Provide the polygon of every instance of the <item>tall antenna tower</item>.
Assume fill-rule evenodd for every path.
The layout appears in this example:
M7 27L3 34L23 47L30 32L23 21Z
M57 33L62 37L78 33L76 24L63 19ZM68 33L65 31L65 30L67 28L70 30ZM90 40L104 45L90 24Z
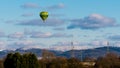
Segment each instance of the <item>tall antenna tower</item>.
M82 51L81 49L80 57L81 63L83 60L83 58Z
M111 52L109 50L109 42L107 40L107 53Z
M71 43L71 48L72 46L71 53L71 57L74 58L75 57L74 54L74 45L72 41Z

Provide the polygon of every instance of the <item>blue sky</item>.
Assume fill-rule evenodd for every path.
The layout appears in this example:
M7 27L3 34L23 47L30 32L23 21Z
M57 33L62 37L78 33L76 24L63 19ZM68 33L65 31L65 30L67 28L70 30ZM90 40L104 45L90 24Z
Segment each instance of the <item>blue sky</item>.
M100 1L94 0L67 0L19 0L1 0L0 3L0 50L8 49L27 48L50 48L60 50L67 50L71 48L70 43L72 40L76 49L82 49L93 48L97 47L106 46L106 42L110 42L110 46L120 46L120 30L119 32L120 26L120 16L119 11L120 13L120 1L118 0L114 1L110 0L98 0ZM47 11L49 12L49 16L45 23L43 23L43 22L39 16L40 11Z

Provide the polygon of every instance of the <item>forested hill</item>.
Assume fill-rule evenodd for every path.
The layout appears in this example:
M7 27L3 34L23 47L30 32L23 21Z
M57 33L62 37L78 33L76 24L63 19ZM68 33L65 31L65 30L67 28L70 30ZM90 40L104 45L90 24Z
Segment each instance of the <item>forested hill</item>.
M88 57L96 58L102 56L104 56L107 52L107 47L101 47L93 49L79 50L73 50L72 52L72 50L61 52L63 51L50 50L48 51L52 52L57 56L63 56L68 58L72 57L71 56L72 53L76 58L80 58L81 56L81 54L83 58ZM20 52L21 53L30 52L35 53L39 58L41 56L43 49L35 49L37 48L29 49L25 50L20 48L21 49L16 49L15 51L9 50L0 51L0 58L2 58L6 56L9 52ZM109 47L109 52L115 53L119 55L120 55L120 47Z

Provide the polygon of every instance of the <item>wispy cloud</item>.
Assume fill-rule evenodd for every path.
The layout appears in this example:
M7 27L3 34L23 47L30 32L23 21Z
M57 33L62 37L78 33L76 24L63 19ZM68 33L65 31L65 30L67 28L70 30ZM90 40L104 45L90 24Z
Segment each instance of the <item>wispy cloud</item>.
M21 7L26 9L30 8L34 9L35 8L44 8L42 7L41 7L37 4L36 3L32 3L28 2L29 3L23 3L25 4L21 5ZM66 6L62 3L58 3L60 4L52 5L44 7L45 8L48 10L61 9L65 7Z
M33 13L25 13L20 16L24 17L30 17L34 15Z
M3 37L7 36L6 35L5 32L1 31L0 32L0 38Z
M48 32L47 33L39 32L33 32L30 37L33 38L47 38L51 36L52 34Z
M6 49L6 47L7 45L5 41L1 41L0 39L0 50L2 50Z
M66 29L63 27L57 27L52 30L60 31L64 31Z
M20 41L16 41L12 43L9 43L6 48L7 49L14 50L20 48L28 49L31 48L39 48L43 46L41 43L36 42L32 40L18 40Z
M26 3L20 6L23 8L39 8L38 4L34 3Z
M68 35L64 33L55 33L53 34L49 32L44 33L42 32L34 32L33 34L32 32L31 38L59 38L68 37L66 38L71 37L72 37L72 35Z
M54 13L48 15L55 17L65 16L65 14L54 14L56 13L52 14Z
M108 36L108 39L116 41L120 41L120 35L110 35L112 36Z
M74 46L74 49L77 50L92 49L99 47L107 46L107 41L99 41L95 40L97 41L85 42L79 42L75 41L73 42L73 46L72 45L71 42L68 41L60 42L57 43L52 45L54 46L51 47L51 49L58 50L66 51L67 50L71 50L72 48Z
M65 7L66 6L62 3L58 3L60 4L49 6L50 7L46 7L51 10L52 9L60 9Z
M22 25L31 26L59 26L65 24L65 21L64 20L56 19L48 19L44 22L40 19L34 19L30 20L24 21L19 21L18 25Z
M20 40L22 41L18 41L8 44L8 47L6 48L12 49L16 49L28 46L33 45L33 41L31 40Z
M68 38L69 37L73 37L73 35L69 35L64 33L56 33L54 34L50 37L54 37L59 38L57 37L61 38L66 37Z
M5 23L14 23L18 20L6 20Z
M2 32L0 32L0 38L2 38L2 37L7 39L10 40L15 40L13 41L18 40L24 40L30 38L28 39L39 38L68 38L73 36L70 34L63 33L57 32L59 33L55 32L57 33L47 32L43 32L36 30L38 31L34 30L30 30L26 29L22 32L16 32L9 34L6 35Z
M8 38L13 39L24 39L25 37L24 33L22 32L16 32L12 34L10 34L9 33Z
M115 26L116 25L115 21L116 23L115 19L108 17L102 16L104 15L96 14L91 14L91 15L86 17L82 19L79 19L71 20L71 23L72 21L71 25L70 25L66 28L71 29L75 28L88 29L97 29L102 28Z

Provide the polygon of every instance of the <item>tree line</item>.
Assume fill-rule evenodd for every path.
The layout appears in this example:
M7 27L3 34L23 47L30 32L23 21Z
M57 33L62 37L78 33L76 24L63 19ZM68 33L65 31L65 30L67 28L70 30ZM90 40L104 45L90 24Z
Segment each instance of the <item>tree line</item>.
M83 65L83 61L82 63L79 59L73 57L73 58L57 57L51 52L50 52L46 50L44 50L42 54L42 58L38 59L36 55L32 53L29 53L21 54L17 52L18 53L11 53L7 54L6 58L4 60L0 60L0 68L57 68L55 67L60 68L120 68L120 57L117 55L113 53L109 53L102 57L97 58L99 59L94 60L95 64L96 65L87 66ZM89 62L93 61L90 57L88 60L84 60L87 62Z
M39 65L36 55L31 53L27 53L22 55L19 53L9 53L5 59L3 64L4 68L39 68Z

